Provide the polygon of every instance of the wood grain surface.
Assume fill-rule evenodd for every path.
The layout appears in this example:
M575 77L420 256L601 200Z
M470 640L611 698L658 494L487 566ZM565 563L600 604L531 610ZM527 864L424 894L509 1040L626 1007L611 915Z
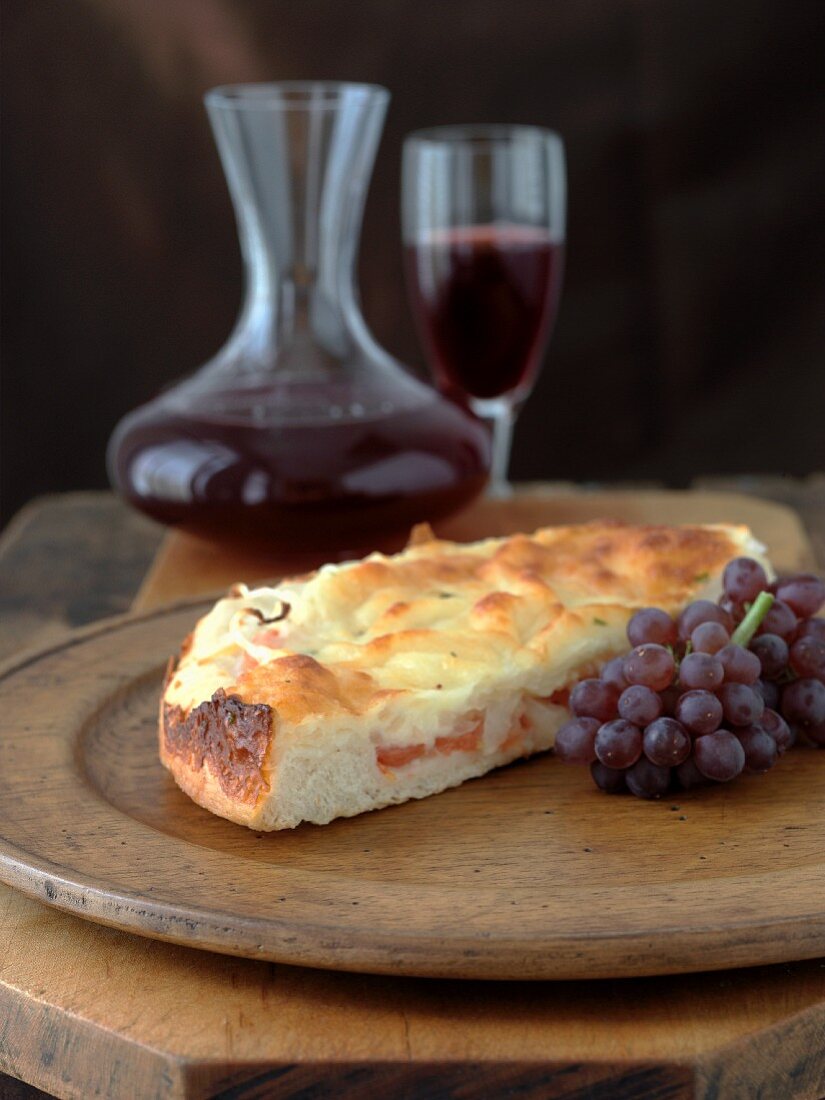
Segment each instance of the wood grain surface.
M206 1097L498 1097L513 1091L526 1097L601 1100L629 1097L814 1099L825 1094L825 961L668 977L564 983L460 982L326 972L217 955L141 938L72 917L0 886L0 1067L63 1097ZM40 590L42 571L26 564L77 557L72 587L61 595L56 580L48 614L57 621L82 616L84 600L109 599L113 611L123 596L98 583L107 569L104 546L123 548L128 513L103 493L93 509L85 497L75 523L72 501L52 502L34 514L14 548L16 585L6 584L7 601L26 606L28 589ZM774 480L762 490L799 508L824 548L825 519L821 478L812 486ZM0 649L14 633L14 618L5 605ZM125 587L133 577L112 555L108 567ZM178 592L199 580L191 566L178 574ZM4 1079L21 1097L35 1094Z

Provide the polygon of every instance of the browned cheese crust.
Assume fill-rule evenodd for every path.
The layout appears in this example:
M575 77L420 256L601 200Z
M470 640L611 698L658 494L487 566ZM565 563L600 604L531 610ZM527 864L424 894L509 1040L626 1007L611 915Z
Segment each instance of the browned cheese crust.
M544 542L540 536L516 535L499 541L488 557L466 552L463 545L436 541L415 547L417 557L399 556L356 563L327 581L328 619L341 623L341 640L351 641L351 613L381 592L399 587L405 597L382 609L369 632L358 638L358 659L327 663L302 654L291 654L243 671L225 686L245 700L267 702L285 722L298 722L312 715L322 720L345 712L365 714L395 689L408 690L406 684L382 685L374 673L401 651L450 651L451 646L434 617L453 605L438 598L440 589L469 594L466 641L480 641L502 655L524 643L525 619L535 616L540 624L530 643L542 659L552 659L552 649L567 642L568 628L577 629L581 606L600 608L606 599L621 609L652 605L675 611L690 600L709 573L715 573L739 550L725 530L719 528L635 526L609 521L561 529L546 529L553 541ZM590 614L582 619L583 628L592 630Z
M227 696L223 689L218 689L209 700L185 714L181 708L164 703L162 710L163 747L167 758L175 757L188 771L199 773L207 761L224 794L233 799L254 805L270 788L264 768L272 738L272 710L267 704L245 704L235 695Z

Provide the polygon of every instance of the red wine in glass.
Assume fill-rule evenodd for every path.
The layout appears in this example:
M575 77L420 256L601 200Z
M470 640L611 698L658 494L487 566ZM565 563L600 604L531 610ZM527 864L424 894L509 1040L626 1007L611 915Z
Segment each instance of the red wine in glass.
M405 250L406 270L414 314L436 378L443 389L483 400L506 396L515 401L531 387L555 318L561 286L564 246L544 227L501 224L448 227L423 231Z
M413 311L435 377L441 389L464 400L476 414L491 419L493 428L490 495L504 497L512 492L507 477L514 420L535 380L556 313L561 285L566 211L566 182L563 143L556 133L536 126L476 124L439 127L415 132L405 139L402 178L402 216L407 279Z

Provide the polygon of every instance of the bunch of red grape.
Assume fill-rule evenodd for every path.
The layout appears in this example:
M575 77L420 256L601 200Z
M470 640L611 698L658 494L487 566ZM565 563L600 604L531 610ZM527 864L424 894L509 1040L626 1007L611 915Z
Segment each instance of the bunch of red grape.
M637 610L627 625L630 653L607 662L599 679L584 679L572 689L569 704L574 717L557 732L555 754L564 761L589 765L596 786L609 793L628 791L641 798L658 798L676 787L687 789L711 782L728 782L744 772L763 773L799 738L825 748L825 619L813 618L825 603L825 581L811 574L780 577L771 584L761 564L744 556L728 563L723 573L723 593L717 603L700 599L688 605L676 620L659 608Z

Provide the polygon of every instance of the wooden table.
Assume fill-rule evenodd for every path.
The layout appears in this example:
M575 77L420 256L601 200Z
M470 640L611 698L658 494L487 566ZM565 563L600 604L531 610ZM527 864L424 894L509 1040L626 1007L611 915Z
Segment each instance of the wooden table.
M68 917L0 886L0 1071L0 1097L41 1096L33 1085L64 1097L230 1096L235 1097L494 1097L506 1095L579 1098L704 1097L816 1098L825 1095L825 961L680 977L582 983L460 983L327 973L211 955L138 938ZM46 645L72 627L128 609L161 542L162 532L103 492L42 499L21 512L0 541L0 656L7 657L27 645ZM802 482L767 478L714 483L712 487L750 491L791 505L803 519L821 566L825 569L825 476ZM25 957L23 943L42 945L43 958Z

